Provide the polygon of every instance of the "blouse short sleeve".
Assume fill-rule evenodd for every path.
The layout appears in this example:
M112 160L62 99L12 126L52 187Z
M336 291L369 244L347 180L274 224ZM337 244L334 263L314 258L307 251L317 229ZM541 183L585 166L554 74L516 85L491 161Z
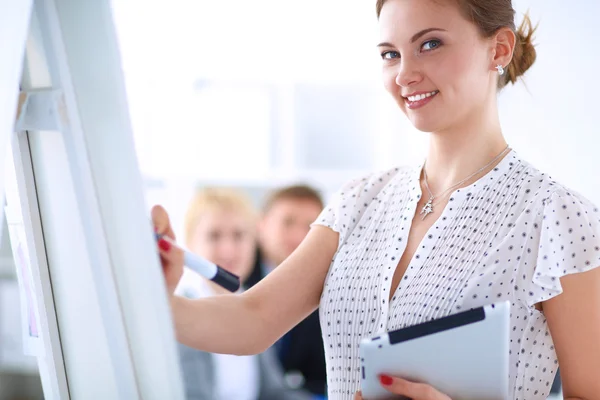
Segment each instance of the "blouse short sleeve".
M360 213L359 200L361 195L369 180L370 174L350 181L343 185L332 197L316 220L312 225L321 225L327 227L340 234L339 243L343 243L348 233L352 230L352 226L356 224L356 215Z
M600 266L600 210L589 201L576 193L560 188L546 199L537 216L537 222L533 228L539 231L539 245L537 251L537 257L527 302L529 306L545 301L562 293L560 278L570 274L585 272Z
M384 188L400 173L405 174L410 173L409 167L403 168L395 168L383 171L374 172L352 180L343 185L333 196L319 216L312 225L320 225L325 226L340 234L339 243L341 245L350 235L360 219L364 214L370 205L377 197Z

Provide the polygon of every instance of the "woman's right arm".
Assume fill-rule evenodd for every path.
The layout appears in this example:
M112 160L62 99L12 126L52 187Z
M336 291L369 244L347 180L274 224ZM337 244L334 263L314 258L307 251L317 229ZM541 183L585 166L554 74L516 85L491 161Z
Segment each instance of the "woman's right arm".
M183 344L209 352L243 355L260 353L268 348L279 338L315 310L318 306L325 279L332 260L337 250L339 237L337 233L327 227L317 226L312 228L302 243L286 260L264 279L249 290L240 295L233 294L195 300L187 299L172 295L183 270L183 257L177 250L159 242L160 253L171 304L177 338ZM152 211L153 222L158 233L174 237L167 214L162 207L157 206Z

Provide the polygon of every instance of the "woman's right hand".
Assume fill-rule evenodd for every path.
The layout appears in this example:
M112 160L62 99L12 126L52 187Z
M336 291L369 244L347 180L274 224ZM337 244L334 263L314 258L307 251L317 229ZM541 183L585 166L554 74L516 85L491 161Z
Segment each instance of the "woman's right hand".
M168 241L162 239L158 241L158 245L161 262L169 296L173 295L183 273L183 267L184 263L183 256L183 252L179 249L171 245ZM171 226L168 214L162 206L157 205L152 208L151 215L155 231L157 234L166 236L173 240L176 240Z

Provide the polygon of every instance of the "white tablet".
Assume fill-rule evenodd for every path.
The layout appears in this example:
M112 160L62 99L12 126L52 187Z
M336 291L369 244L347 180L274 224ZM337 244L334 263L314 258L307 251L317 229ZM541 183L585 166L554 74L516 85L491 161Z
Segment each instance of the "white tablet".
M508 400L508 385L509 327L510 303L507 301L477 308L439 319L384 334L380 336L362 340L360 345L361 367L361 390L365 400L397 399L402 397L390 394L379 382L379 374L401 377L413 381L427 383L454 399L469 400Z

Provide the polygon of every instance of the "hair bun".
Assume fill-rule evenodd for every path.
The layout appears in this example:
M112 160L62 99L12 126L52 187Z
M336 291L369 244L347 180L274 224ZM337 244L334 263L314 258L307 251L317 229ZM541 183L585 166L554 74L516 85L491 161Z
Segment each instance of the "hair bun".
M528 69L533 65L536 59L536 50L533 41L533 35L538 27L533 27L531 20L527 13L516 32L516 42L513 57L511 62L507 68L506 80L504 85L510 82L514 84L519 77L523 76Z

